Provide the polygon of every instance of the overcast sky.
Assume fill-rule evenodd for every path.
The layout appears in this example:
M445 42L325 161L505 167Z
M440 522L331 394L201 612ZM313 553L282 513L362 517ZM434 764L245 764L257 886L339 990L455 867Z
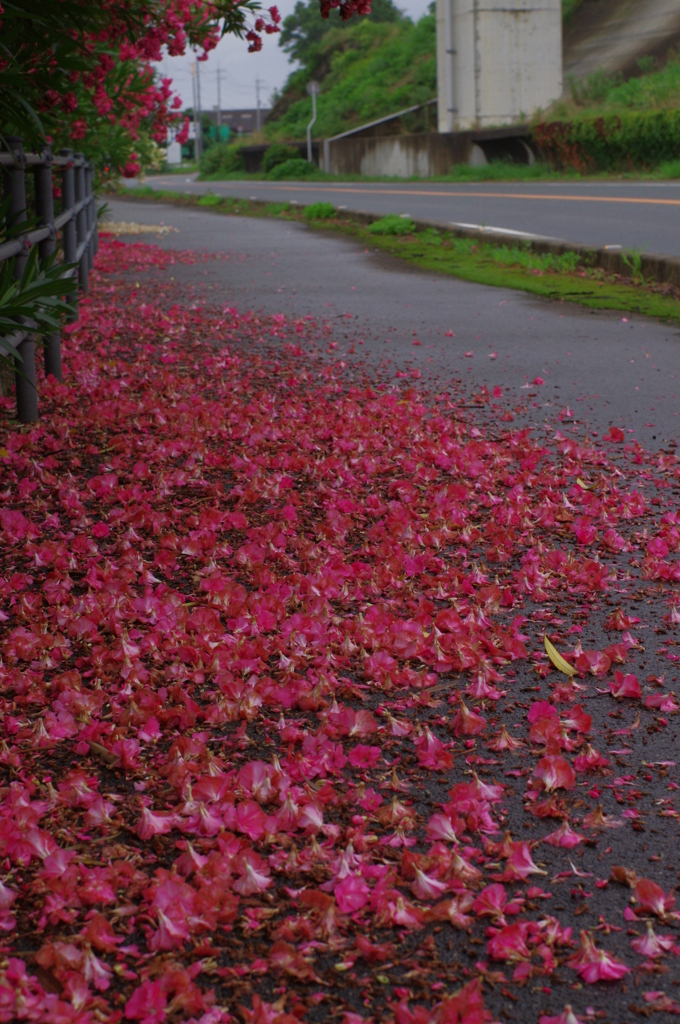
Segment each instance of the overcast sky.
M256 107L256 80L260 81L260 100L263 107L268 106L273 91L283 85L293 66L278 44L278 37L264 35L262 52L251 54L247 52L247 42L226 36L209 55L208 60L199 65L202 110L206 111L217 106L217 72L219 67L221 82L221 109L234 109ZM190 52L183 57L165 57L160 67L163 74L173 79L174 88L182 98L184 107L192 107L192 94L190 66L195 57ZM429 0L396 0L397 5L415 21L426 12ZM294 11L295 0L280 0L278 6L283 18ZM270 0L263 0L263 7L269 6Z

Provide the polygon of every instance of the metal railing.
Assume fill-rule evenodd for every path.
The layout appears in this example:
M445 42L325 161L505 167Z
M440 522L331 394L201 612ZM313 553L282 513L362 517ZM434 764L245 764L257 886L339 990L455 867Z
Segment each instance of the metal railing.
M64 264L75 264L76 268L65 272L65 277L77 271L80 291L87 292L89 275L98 246L96 205L93 187L94 175L93 165L85 160L84 155L68 149L61 149L58 155L52 155L50 146L45 146L40 154L24 153L22 139L15 137L5 139L7 147L0 155L8 222L15 228L28 220L26 174L30 170L34 176L34 196L37 227L23 233L0 245L0 261L15 258L14 279L21 279L31 248L37 244L39 259L48 258L56 249L58 233L62 232L61 245ZM20 354L22 360L15 360L18 371L15 375L18 419L24 423L38 422L38 396L36 384L35 344L29 322L17 324L17 332L2 339ZM62 381L61 335L57 331L43 339L45 372ZM55 216L53 195L54 169L61 173L61 212Z

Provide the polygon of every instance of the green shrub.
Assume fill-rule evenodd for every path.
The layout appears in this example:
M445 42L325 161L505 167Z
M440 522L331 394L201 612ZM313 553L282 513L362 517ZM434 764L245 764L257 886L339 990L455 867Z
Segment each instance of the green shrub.
M215 144L202 155L199 168L201 177L205 178L240 173L246 170L245 160L239 148L227 142L221 142Z
M305 177L316 174L318 171L316 165L298 157L294 159L289 159L273 168L268 177L273 180L294 179Z
M680 153L680 108L645 112L623 111L617 114L578 117L568 121L541 122L533 128L533 139L542 156L558 170L573 169L583 173L598 171L616 171L654 168L667 161L675 161Z
M299 158L299 152L297 148L283 143L275 143L269 147L264 154L262 165L262 169L265 173L269 173L277 166L289 160Z
M327 202L317 202L306 207L304 211L305 218L309 220L327 219L335 216L336 211L333 205Z
M212 207L222 204L222 197L211 193L203 196L197 200L197 205L205 207Z
M680 159L677 159L669 161L664 161L659 165L658 170L660 176L667 179L680 178Z
M415 231L415 225L410 217L403 217L394 214L390 214L373 223L367 228L370 233L385 235L403 235L411 233Z
M287 212L291 209L291 204L288 202L274 202L266 205L265 210L266 214L275 215Z

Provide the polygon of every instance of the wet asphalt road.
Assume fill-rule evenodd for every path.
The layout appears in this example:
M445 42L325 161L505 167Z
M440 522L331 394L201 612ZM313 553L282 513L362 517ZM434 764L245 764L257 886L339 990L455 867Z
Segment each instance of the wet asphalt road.
M273 201L296 201L304 205L323 200L349 209L377 213L406 213L417 219L484 227L599 246L619 246L676 256L680 254L680 182L519 182L448 184L421 182L388 182L326 183L239 181L200 183L192 176L174 174L149 177L144 183L154 188Z
M194 249L225 254L223 259L165 268L158 276L178 281L178 299L295 316L312 316L333 325L331 357L366 362L388 378L405 369L420 370L423 384L443 391L452 380L460 378L471 393L483 384L500 385L513 406L518 399L526 410L517 419L553 436L561 409L570 406L579 422L573 436L601 433L613 422L650 447L665 447L677 438L680 330L651 321L612 312L591 313L575 307L412 270L399 261L299 224L218 215L196 210L115 200L110 203L114 221L175 225L178 231L160 239L144 233L126 239L148 241L173 249ZM598 748L611 728L621 729L626 740L615 737L614 772L632 779L640 772L642 827L608 830L571 854L581 876L558 878L569 861L568 851L536 847L548 877L538 879L552 894L544 909L575 929L614 928L593 933L601 945L632 967L641 961L631 953L623 911L629 893L614 884L595 889L595 878L607 879L614 864L628 865L672 891L678 880L678 823L673 817L658 818L658 802L671 798L680 781L677 718L662 730L653 726L654 714L645 710L641 729L637 706L622 706L597 692L597 680L582 680L588 685L583 697ZM569 1001L582 1020L608 1024L628 1024L639 1017L644 990L662 990L677 999L680 970L678 956L668 956L659 975L638 970L612 989L605 984L582 985L571 970L561 969L550 979L537 978L511 996L487 985L485 999L496 1020L537 1024L541 1013L558 1014ZM603 649L614 638L602 629L602 617L621 601L642 620L634 632L645 644L626 667L644 680L648 673L666 673L666 687L679 692L675 663L665 658L665 641L654 636L667 609L665 593L636 595L637 579L627 583L627 554L610 558L619 565L624 586L582 621L583 648ZM508 728L525 721L527 702L549 697L549 686L537 680L529 664L521 664L513 688L524 700L507 713ZM519 784L504 794L513 835L533 840L554 827L524 814ZM481 953L462 932L454 934L453 955L474 961ZM611 787L603 786L601 801L606 815L622 813ZM528 616L543 613L527 599L522 610ZM434 781L428 789L430 799L444 800ZM656 1012L650 1019L663 1022L677 1018ZM673 491L661 496L675 508ZM516 769L523 769L522 756L516 755ZM544 385L530 383L539 375Z
M111 200L112 219L174 225L179 231L163 238L139 236L166 247L201 249L229 254L227 259L181 268L182 279L209 288L213 300L269 313L322 317L334 324L339 354L348 353L354 338L354 357L416 367L431 382L443 385L451 375L481 386L523 389L538 376L546 385L533 388L532 406L537 423L569 406L589 430L602 432L613 422L650 447L678 439L680 411L680 328L626 313L590 311L568 303L554 303L516 291L492 288L414 269L384 254L369 252L351 240L334 238L300 224L226 216L202 211Z

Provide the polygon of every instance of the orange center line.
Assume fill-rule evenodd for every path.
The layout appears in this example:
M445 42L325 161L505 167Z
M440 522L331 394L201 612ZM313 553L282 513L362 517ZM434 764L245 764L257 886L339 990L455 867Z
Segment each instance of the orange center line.
M465 198L516 199L538 201L556 201L589 202L680 206L680 199L645 198L600 196L550 195L522 193L462 192L398 189L362 189L323 185L268 184L252 182L247 184L249 189L275 189L287 191L312 191L334 193L378 195L421 196L452 198ZM215 181L215 185L221 184Z

